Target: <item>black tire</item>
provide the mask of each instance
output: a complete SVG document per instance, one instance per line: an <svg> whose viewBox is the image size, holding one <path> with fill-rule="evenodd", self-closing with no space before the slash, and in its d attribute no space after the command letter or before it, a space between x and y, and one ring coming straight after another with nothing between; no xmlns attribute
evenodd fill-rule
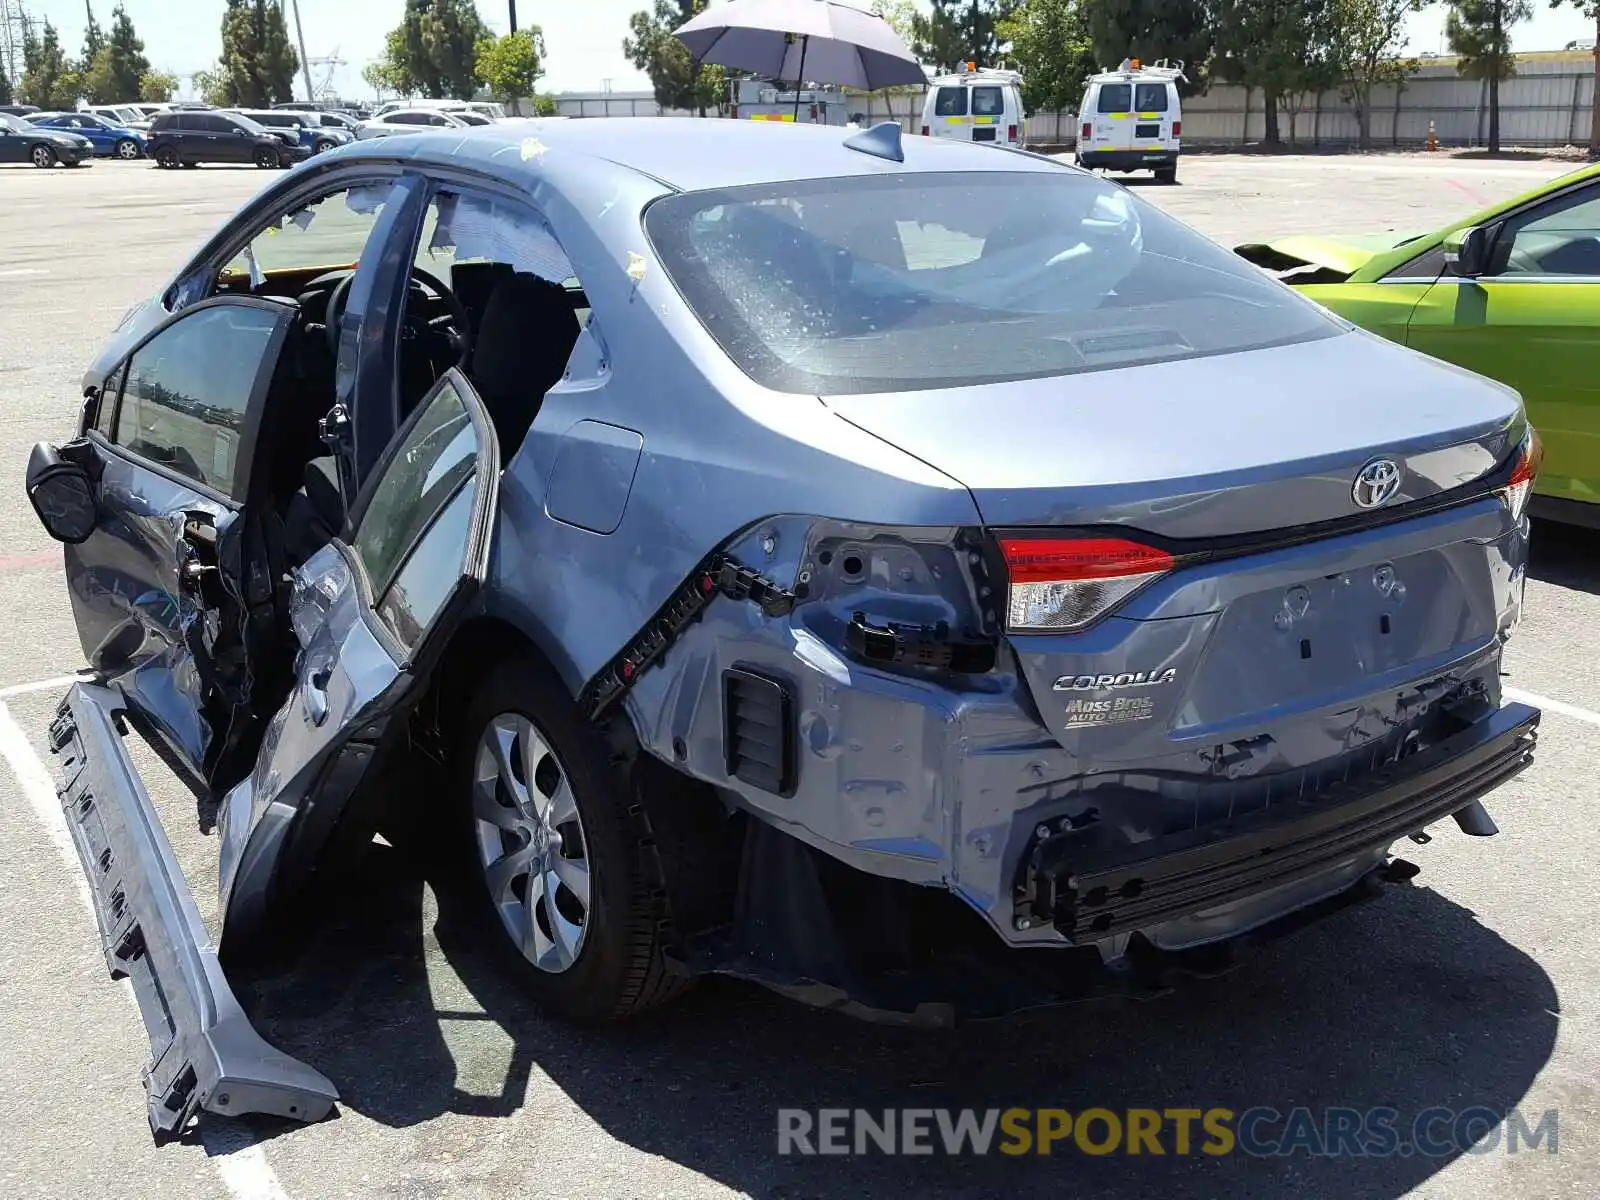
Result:
<svg viewBox="0 0 1600 1200"><path fill-rule="evenodd" d="M158 167L164 169L175 169L181 166L181 160L175 148L169 145L162 145L155 151L155 160Z"/></svg>
<svg viewBox="0 0 1600 1200"><path fill-rule="evenodd" d="M270 146L259 146L254 153L254 162L256 167L262 169L275 169L280 165L278 153Z"/></svg>
<svg viewBox="0 0 1600 1200"><path fill-rule="evenodd" d="M115 145L113 151L115 157L124 161L131 161L141 157L141 152L139 146L133 139L121 139Z"/></svg>
<svg viewBox="0 0 1600 1200"><path fill-rule="evenodd" d="M1157 168L1154 171L1154 177L1156 181L1164 185L1175 185L1177 181L1177 168L1175 164L1170 166Z"/></svg>
<svg viewBox="0 0 1600 1200"><path fill-rule="evenodd" d="M313 154L322 154L334 148L338 144L331 140L323 139L315 142L313 149Z"/></svg>
<svg viewBox="0 0 1600 1200"><path fill-rule="evenodd" d="M663 952L666 910L648 821L634 794L627 769L616 764L600 731L585 720L548 665L529 655L502 662L475 685L453 748L449 802L456 846L446 875L469 934L491 944L492 954L542 1009L576 1021L598 1023L629 1017L671 1000L690 987L691 979L668 968ZM479 742L495 718L514 714L531 719L565 772L579 816L589 876L590 904L585 915L583 940L571 965L556 973L535 966L514 943L491 900L479 848L474 807L475 769Z"/></svg>
<svg viewBox="0 0 1600 1200"><path fill-rule="evenodd" d="M198 169L200 163L197 161L182 161L181 166L185 169Z"/></svg>
<svg viewBox="0 0 1600 1200"><path fill-rule="evenodd" d="M35 166L41 169L51 167L58 161L58 157L53 149L48 144L40 143L32 147L30 151L30 159Z"/></svg>

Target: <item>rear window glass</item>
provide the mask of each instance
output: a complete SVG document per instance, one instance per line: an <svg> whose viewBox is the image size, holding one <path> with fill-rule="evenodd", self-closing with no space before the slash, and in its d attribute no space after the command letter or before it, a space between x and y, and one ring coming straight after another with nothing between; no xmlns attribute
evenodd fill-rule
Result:
<svg viewBox="0 0 1600 1200"><path fill-rule="evenodd" d="M1002 89L998 87L973 87L972 91L971 103L973 115L986 115L995 116L1002 115L1004 111L1004 101Z"/></svg>
<svg viewBox="0 0 1600 1200"><path fill-rule="evenodd" d="M1124 189L1078 173L996 171L837 178L674 195L652 204L645 219L652 243L689 306L729 356L754 380L774 390L818 395L905 391L1061 375L1257 348L1334 335L1341 327L1310 303Z"/></svg>
<svg viewBox="0 0 1600 1200"><path fill-rule="evenodd" d="M1101 113L1126 113L1130 111L1132 99L1132 85L1124 83L1102 84L1099 93L1097 111Z"/></svg>
<svg viewBox="0 0 1600 1200"><path fill-rule="evenodd" d="M1167 85L1158 83L1141 83L1136 86L1135 103L1135 110L1139 112L1165 112L1168 108Z"/></svg>
<svg viewBox="0 0 1600 1200"><path fill-rule="evenodd" d="M967 91L966 87L955 87L941 87L936 91L935 116L967 116Z"/></svg>

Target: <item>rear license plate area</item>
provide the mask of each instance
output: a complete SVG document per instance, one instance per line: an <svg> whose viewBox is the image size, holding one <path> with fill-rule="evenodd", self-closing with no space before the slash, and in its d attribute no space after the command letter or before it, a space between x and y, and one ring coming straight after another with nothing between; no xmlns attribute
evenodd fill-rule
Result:
<svg viewBox="0 0 1600 1200"><path fill-rule="evenodd" d="M996 141L997 131L994 127L981 127L973 129L973 140L976 142L992 142Z"/></svg>
<svg viewBox="0 0 1600 1200"><path fill-rule="evenodd" d="M1153 139L1161 137L1161 127L1159 123L1137 124L1135 130L1135 137L1143 139Z"/></svg>

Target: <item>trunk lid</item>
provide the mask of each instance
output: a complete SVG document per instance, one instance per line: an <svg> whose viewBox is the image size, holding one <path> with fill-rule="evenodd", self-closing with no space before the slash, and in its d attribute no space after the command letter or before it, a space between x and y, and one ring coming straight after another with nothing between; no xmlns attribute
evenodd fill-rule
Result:
<svg viewBox="0 0 1600 1200"><path fill-rule="evenodd" d="M985 525L998 527L1124 524L1172 538L1213 538L1322 522L1361 513L1351 493L1357 471L1376 456L1393 458L1405 467L1395 504L1427 498L1483 475L1510 454L1524 433L1520 399L1508 388L1358 331L1282 347L970 388L823 398L835 414L947 473L971 490Z"/></svg>

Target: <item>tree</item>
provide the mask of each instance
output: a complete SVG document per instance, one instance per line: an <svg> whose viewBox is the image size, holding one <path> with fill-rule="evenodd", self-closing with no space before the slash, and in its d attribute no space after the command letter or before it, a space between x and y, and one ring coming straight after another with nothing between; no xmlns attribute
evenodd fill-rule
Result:
<svg viewBox="0 0 1600 1200"><path fill-rule="evenodd" d="M996 36L1011 45L1011 54L1023 76L1024 106L1030 111L1060 110L1074 107L1082 97L1085 78L1098 70L1086 24L1077 0L1031 0L999 23Z"/></svg>
<svg viewBox="0 0 1600 1200"><path fill-rule="evenodd" d="M105 35L98 23L93 11L92 0L85 0L86 20L82 58L83 64L91 64L105 45Z"/></svg>
<svg viewBox="0 0 1600 1200"><path fill-rule="evenodd" d="M1515 60L1510 47L1510 30L1513 25L1530 18L1532 14L1530 0L1451 0L1446 29L1449 46L1457 56L1456 71L1462 78L1486 81L1488 93L1488 149L1491 154L1500 152L1500 82L1515 73Z"/></svg>
<svg viewBox="0 0 1600 1200"><path fill-rule="evenodd" d="M1168 59L1185 63L1187 82L1178 82L1185 93L1204 89L1206 78L1205 66L1213 48L1213 23L1207 0L1083 0L1083 9L1097 62L1103 67L1114 67L1125 58L1137 57L1147 62Z"/></svg>
<svg viewBox="0 0 1600 1200"><path fill-rule="evenodd" d="M975 62L981 65L995 65L1007 45L998 31L1001 24L1023 7L1022 0L932 0L932 11L926 16L918 13L913 19L914 50L918 58L942 71L954 70L960 62Z"/></svg>
<svg viewBox="0 0 1600 1200"><path fill-rule="evenodd" d="M1404 43L1406 18L1425 7L1429 0L1331 0L1329 31L1329 51L1332 64L1339 73L1345 97L1356 106L1360 146L1369 147L1371 140L1371 98L1373 89L1384 84L1403 86L1406 76L1416 69L1417 61L1399 56Z"/></svg>
<svg viewBox="0 0 1600 1200"><path fill-rule="evenodd" d="M1571 3L1595 22L1596 43L1594 50L1594 85L1590 135L1588 151L1590 159L1600 159L1600 0L1551 0L1551 8L1559 8Z"/></svg>
<svg viewBox="0 0 1600 1200"><path fill-rule="evenodd" d="M1290 108L1291 131L1297 106L1288 99L1328 86L1332 80L1327 41L1328 0L1217 0L1214 56L1208 67L1208 75L1263 91L1266 142L1273 146L1282 142L1278 118L1280 105Z"/></svg>
<svg viewBox="0 0 1600 1200"><path fill-rule="evenodd" d="M915 24L918 14L918 10L914 0L873 0L871 11L885 20L908 47L915 41Z"/></svg>
<svg viewBox="0 0 1600 1200"><path fill-rule="evenodd" d="M44 20L40 36L35 37L30 28L24 36L24 72L19 90L20 101L49 110L74 108L83 91L82 76L66 58L60 44L58 33L50 21Z"/></svg>
<svg viewBox="0 0 1600 1200"><path fill-rule="evenodd" d="M406 67L412 80L430 97L468 99L477 91L476 62L479 44L489 33L472 0L407 0L403 37Z"/></svg>
<svg viewBox="0 0 1600 1200"><path fill-rule="evenodd" d="M0 62L0 104L10 104L14 102L12 85L4 69L4 64Z"/></svg>
<svg viewBox="0 0 1600 1200"><path fill-rule="evenodd" d="M706 0L656 0L653 11L635 12L629 22L631 36L623 41L623 52L631 63L650 77L655 98L662 108L693 111L704 117L712 109L720 111L725 93L727 76L722 67L698 63L672 32L706 6Z"/></svg>
<svg viewBox="0 0 1600 1200"><path fill-rule="evenodd" d="M502 102L533 97L537 81L543 74L543 61L545 50L541 29L537 26L529 26L499 38L485 38L478 48L476 73L495 99Z"/></svg>
<svg viewBox="0 0 1600 1200"><path fill-rule="evenodd" d="M549 117L558 115L559 109L555 96L548 94L542 94L535 97L534 108L534 116Z"/></svg>
<svg viewBox="0 0 1600 1200"><path fill-rule="evenodd" d="M403 25L392 29L386 36L384 57L367 64L362 69L363 79L379 94L385 91L392 91L406 96L416 92L417 85L410 72L406 56L406 31Z"/></svg>
<svg viewBox="0 0 1600 1200"><path fill-rule="evenodd" d="M221 24L222 56L220 62L223 95L227 104L245 107L267 107L274 103L293 99L293 81L300 64L298 55L290 41L282 7L267 0L228 0Z"/></svg>
<svg viewBox="0 0 1600 1200"><path fill-rule="evenodd" d="M211 68L194 72L190 79L195 91L201 101L214 105L221 106L233 103L229 96L227 71L219 61Z"/></svg>
<svg viewBox="0 0 1600 1200"><path fill-rule="evenodd" d="M150 103L162 103L170 100L178 88L178 78L173 74L152 69L146 72L140 81L138 99Z"/></svg>

